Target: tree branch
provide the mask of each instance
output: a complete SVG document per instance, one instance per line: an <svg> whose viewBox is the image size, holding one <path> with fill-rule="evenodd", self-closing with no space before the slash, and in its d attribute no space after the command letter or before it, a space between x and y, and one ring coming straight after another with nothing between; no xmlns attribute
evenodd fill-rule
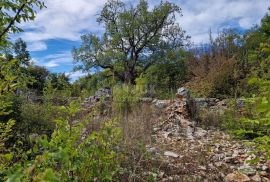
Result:
<svg viewBox="0 0 270 182"><path fill-rule="evenodd" d="M21 7L20 7L16 13L16 14L9 24L8 25L0 35L0 41L3 37L9 30L12 26L13 24L14 26L15 22L20 14L26 5L27 3L28 2L24 3L23 3Z"/></svg>
<svg viewBox="0 0 270 182"><path fill-rule="evenodd" d="M147 40L147 36L145 39L143 44L137 49L135 53L138 54L139 54L141 50L145 47L148 42L149 44L149 40L150 41L155 37L158 32L162 27L167 17L168 16L163 16L162 20L161 20L160 24L157 24L152 36L148 39Z"/></svg>

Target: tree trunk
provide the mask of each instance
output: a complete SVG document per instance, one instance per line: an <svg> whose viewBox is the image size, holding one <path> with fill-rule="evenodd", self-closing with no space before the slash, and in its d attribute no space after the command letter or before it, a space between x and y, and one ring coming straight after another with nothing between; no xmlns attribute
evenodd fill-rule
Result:
<svg viewBox="0 0 270 182"><path fill-rule="evenodd" d="M132 72L130 71L126 71L125 76L125 83L128 84L135 85L136 84L136 80L135 82L136 79L136 75Z"/></svg>

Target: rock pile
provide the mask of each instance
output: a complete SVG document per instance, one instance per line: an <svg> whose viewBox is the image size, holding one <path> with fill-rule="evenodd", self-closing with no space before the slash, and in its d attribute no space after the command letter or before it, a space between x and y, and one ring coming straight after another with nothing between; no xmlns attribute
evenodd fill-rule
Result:
<svg viewBox="0 0 270 182"><path fill-rule="evenodd" d="M164 107L157 107L163 103L163 102L160 101L156 101L155 106L158 108L165 108L165 110L164 114L166 118L163 122L160 122L155 125L156 131L159 130L163 131L167 136L170 135L175 136L177 137L182 136L186 137L190 139L193 139L193 135L195 130L195 123L196 122L192 121L191 112L189 108L192 106L190 100L193 99L189 96L189 92L184 88L179 88L177 94L177 99L174 100L169 102L168 101L161 105Z"/></svg>
<svg viewBox="0 0 270 182"><path fill-rule="evenodd" d="M154 142L151 145L147 146L148 151L153 154L155 160L159 159L161 161L157 177L157 181L215 181L238 182L250 181L251 182L266 182L270 181L270 164L265 161L262 157L251 154L252 148L249 146L245 145L246 141L233 140L229 135L221 131L216 130L205 130L197 126L195 121L192 120L192 118L189 107L191 107L192 102L188 92L180 88L176 100L161 102L157 100L152 102L157 109L157 113L163 116L154 123L152 137ZM216 100L209 99L207 100L201 100L198 102L208 102L208 107L212 107L216 106L223 107L226 103ZM252 165L249 161L257 157L261 160L257 165Z"/></svg>
<svg viewBox="0 0 270 182"><path fill-rule="evenodd" d="M110 88L106 87L105 87L103 88L102 88L96 91L96 93L94 95L87 98L83 101L82 106L85 108L91 108L95 106L99 101L104 101L104 102L109 104L109 103L111 100L112 96L112 92Z"/></svg>

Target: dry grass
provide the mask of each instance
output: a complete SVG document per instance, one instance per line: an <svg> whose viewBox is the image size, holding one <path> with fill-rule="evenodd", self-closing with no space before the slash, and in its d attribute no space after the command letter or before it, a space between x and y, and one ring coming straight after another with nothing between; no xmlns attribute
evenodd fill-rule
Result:
<svg viewBox="0 0 270 182"><path fill-rule="evenodd" d="M121 177L121 181L148 181L147 179L150 173L153 168L153 161L151 161L151 157L147 151L146 152L145 146L151 143L151 138L153 118L153 113L150 105L145 103L140 103L133 108L131 112L127 113L127 115L120 115L116 113L120 119L120 127L122 128L123 136L123 148L126 158L123 164L123 166L126 170Z"/></svg>
<svg viewBox="0 0 270 182"><path fill-rule="evenodd" d="M207 109L202 109L199 111L198 118L198 122L199 126L200 126L206 129L210 129L214 127L215 128L222 128L223 119L224 119L222 114L217 111L215 111Z"/></svg>

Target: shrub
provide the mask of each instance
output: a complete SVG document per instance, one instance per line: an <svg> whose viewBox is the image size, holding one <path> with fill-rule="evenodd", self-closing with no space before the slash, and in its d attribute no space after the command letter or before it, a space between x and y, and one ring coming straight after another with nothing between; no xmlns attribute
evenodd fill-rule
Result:
<svg viewBox="0 0 270 182"><path fill-rule="evenodd" d="M189 66L190 72L194 77L185 85L189 88L199 96L202 97L210 97L223 98L228 95L233 96L235 91L234 74L235 60L232 58L228 59L223 55L218 55L215 57L210 58L209 56L205 56L198 60L197 59L190 61Z"/></svg>
<svg viewBox="0 0 270 182"><path fill-rule="evenodd" d="M204 108L206 109L200 109L198 115L199 124L204 127L207 128L215 127L217 128L221 128L222 126L224 116L223 113L220 112L215 110L211 110Z"/></svg>
<svg viewBox="0 0 270 182"><path fill-rule="evenodd" d="M12 60L9 62L5 62L0 56L0 80L1 78L0 87L0 116L1 118L7 116L13 111L9 109L12 105L12 102L7 101L5 98L9 93L14 91L17 87L18 85L16 81L17 78L14 75L11 68L12 68L17 64L17 60ZM5 172L8 168L11 163L13 158L13 154L10 148L7 147L7 141L13 136L12 133L12 129L15 124L14 120L9 118L7 121L0 121L0 180L4 174L5 176Z"/></svg>
<svg viewBox="0 0 270 182"><path fill-rule="evenodd" d="M35 133L41 135L46 133L49 137L52 132L54 128L54 121L53 123L54 117L56 117L57 116L55 112L55 107L50 104L46 103L45 104L37 103L28 103L26 102L21 105L20 112L20 118L17 129L21 132L19 133L27 134L31 134Z"/></svg>
<svg viewBox="0 0 270 182"><path fill-rule="evenodd" d="M16 166L20 169L16 172L13 171L9 176L9 179L24 181L106 181L112 181L112 179L120 169L121 156L120 147L117 146L121 137L121 133L118 127L115 126L115 120L107 121L99 131L95 131L88 135L83 124L89 122L88 120L83 122L75 123L72 121L80 110L77 102L72 102L68 107L61 107L62 117L56 120L56 128L54 131L50 140L45 136L38 137L37 143L29 152L38 154L34 161L25 161L22 168L18 165Z"/></svg>
<svg viewBox="0 0 270 182"><path fill-rule="evenodd" d="M2 172L5 171L10 164L12 160L13 156L13 155L10 151L10 150L5 147L5 145L9 138L12 137L12 127L14 126L15 122L14 120L9 120L6 124L2 123L0 123L0 178L3 175Z"/></svg>
<svg viewBox="0 0 270 182"><path fill-rule="evenodd" d="M120 86L118 85L113 88L113 108L114 108L116 112L122 112L120 113L126 112L130 112L134 107L138 105L140 97L142 94L141 90L132 85L124 85Z"/></svg>
<svg viewBox="0 0 270 182"><path fill-rule="evenodd" d="M269 91L265 92L269 87L270 83L269 81L256 78L250 80L250 84L256 84L261 90L259 96L248 99L245 99L245 106L241 108L237 108L234 104L227 112L224 122L224 128L228 129L235 135L240 138L250 139L256 147L253 153L263 153L266 160L270 160L270 102Z"/></svg>
<svg viewBox="0 0 270 182"><path fill-rule="evenodd" d="M147 91L148 96L155 97L161 99L168 99L172 97L176 91L178 87L186 81L187 77L187 68L186 61L187 53L183 50L170 50L166 56L161 60L159 60L154 64L147 69L144 73L140 75L140 77L136 79L136 84L140 86L143 85Z"/></svg>

